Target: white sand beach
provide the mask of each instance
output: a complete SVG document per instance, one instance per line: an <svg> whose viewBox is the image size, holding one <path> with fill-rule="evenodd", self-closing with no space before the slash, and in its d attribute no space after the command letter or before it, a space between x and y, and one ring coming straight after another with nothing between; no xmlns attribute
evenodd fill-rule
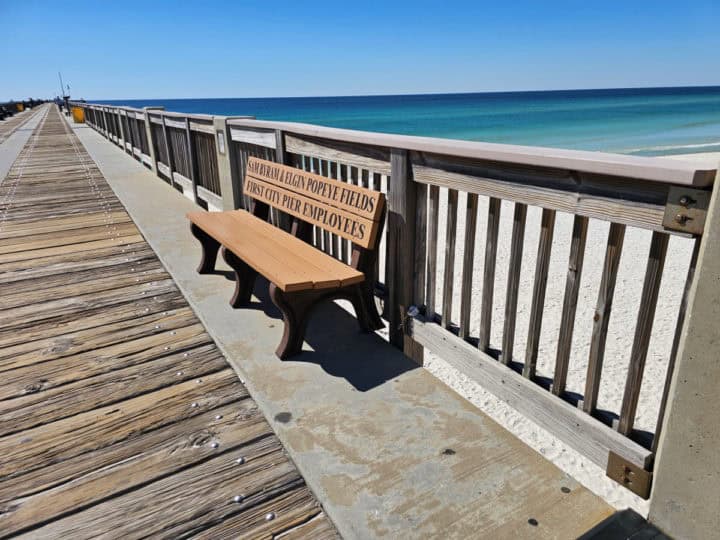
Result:
<svg viewBox="0 0 720 540"><path fill-rule="evenodd" d="M631 507L643 515L647 514L649 504L605 476L605 471L508 406L435 355L425 351L425 367L435 375L527 444L617 508ZM622 399L651 236L651 232L627 227L610 323L598 407L618 413ZM671 237L645 370L635 428L654 432L681 298L692 248L692 240ZM590 220L567 385L568 392L583 393L594 310L604 257L609 223ZM562 308L573 218L570 214L557 213L537 370L538 376L552 377ZM521 362L524 357L529 319L541 213L541 208L529 207L527 218L517 317L515 359ZM499 349L501 343L513 208L511 203L503 202L497 263L491 347ZM485 239L484 234L488 200L481 197L479 201L474 270L471 336L478 333ZM438 248L437 306L442 305L442 280L445 232L446 191L441 190ZM454 275L461 276L465 215L465 195L460 194ZM669 157L675 159L698 160L711 163L720 161L720 152ZM457 285L453 305L453 321L459 321L460 291Z"/></svg>

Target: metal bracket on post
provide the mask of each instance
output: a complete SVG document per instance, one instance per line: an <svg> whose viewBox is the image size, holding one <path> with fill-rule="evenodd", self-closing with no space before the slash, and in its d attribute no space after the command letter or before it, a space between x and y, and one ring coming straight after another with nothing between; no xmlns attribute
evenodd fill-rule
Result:
<svg viewBox="0 0 720 540"><path fill-rule="evenodd" d="M669 189L663 222L664 228L696 235L700 235L704 232L706 218L709 205L711 192L697 189L673 186Z"/></svg>
<svg viewBox="0 0 720 540"><path fill-rule="evenodd" d="M645 470L629 462L625 459L614 452L610 451L608 456L608 460L606 472L607 476L628 489L645 500L649 499L652 482L653 473Z"/></svg>

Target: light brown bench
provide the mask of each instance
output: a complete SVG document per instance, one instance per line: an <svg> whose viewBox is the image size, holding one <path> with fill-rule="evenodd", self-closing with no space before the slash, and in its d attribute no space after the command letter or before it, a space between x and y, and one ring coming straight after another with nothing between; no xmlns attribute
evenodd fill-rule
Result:
<svg viewBox="0 0 720 540"><path fill-rule="evenodd" d="M249 211L201 212L187 213L192 233L201 243L203 251L198 273L214 272L218 250L222 247L223 258L235 272L236 290L230 302L234 308L249 303L257 275L261 273L270 283L270 298L283 314L284 334L275 354L284 359L300 352L309 318L314 307L323 301L341 298L351 301L362 331L370 331L384 327L375 307L373 295L373 274L385 213L385 197L381 193L257 158L249 158L242 191L253 200ZM330 256L309 244L313 225L352 242L351 261L349 265ZM291 216L293 222L289 233L267 222L271 206Z"/></svg>

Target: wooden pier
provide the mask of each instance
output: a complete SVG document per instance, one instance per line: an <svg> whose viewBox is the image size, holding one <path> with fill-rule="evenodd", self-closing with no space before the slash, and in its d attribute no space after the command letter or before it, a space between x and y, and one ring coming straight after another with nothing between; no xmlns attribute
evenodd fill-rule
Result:
<svg viewBox="0 0 720 540"><path fill-rule="evenodd" d="M0 537L40 538L141 537L200 538L270 537L275 538L334 538L337 534L254 402L184 298L56 107L47 105L37 113L45 115L0 187L0 432Z"/></svg>

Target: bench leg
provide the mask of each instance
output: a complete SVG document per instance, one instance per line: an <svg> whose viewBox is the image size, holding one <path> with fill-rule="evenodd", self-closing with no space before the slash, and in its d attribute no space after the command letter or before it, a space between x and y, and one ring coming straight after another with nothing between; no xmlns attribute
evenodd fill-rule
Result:
<svg viewBox="0 0 720 540"><path fill-rule="evenodd" d="M352 303L357 315L358 320L363 331L372 331L381 329L385 327L383 322L376 309L374 295L371 288L363 284L357 285L357 292L351 298Z"/></svg>
<svg viewBox="0 0 720 540"><path fill-rule="evenodd" d="M197 268L197 272L201 274L214 273L218 250L220 246L219 242L213 238L193 223L191 223L191 233L200 241L202 248L202 257L199 265Z"/></svg>
<svg viewBox="0 0 720 540"><path fill-rule="evenodd" d="M310 311L315 295L307 295L302 293L290 294L284 292L272 282L269 289L271 299L275 305L282 313L284 325L284 330L281 342L276 350L276 355L281 359L286 359L301 352Z"/></svg>
<svg viewBox="0 0 720 540"><path fill-rule="evenodd" d="M238 257L231 251L223 246L222 252L223 258L235 273L235 291L230 303L233 308L237 308L243 305L247 305L250 301L258 273Z"/></svg>

